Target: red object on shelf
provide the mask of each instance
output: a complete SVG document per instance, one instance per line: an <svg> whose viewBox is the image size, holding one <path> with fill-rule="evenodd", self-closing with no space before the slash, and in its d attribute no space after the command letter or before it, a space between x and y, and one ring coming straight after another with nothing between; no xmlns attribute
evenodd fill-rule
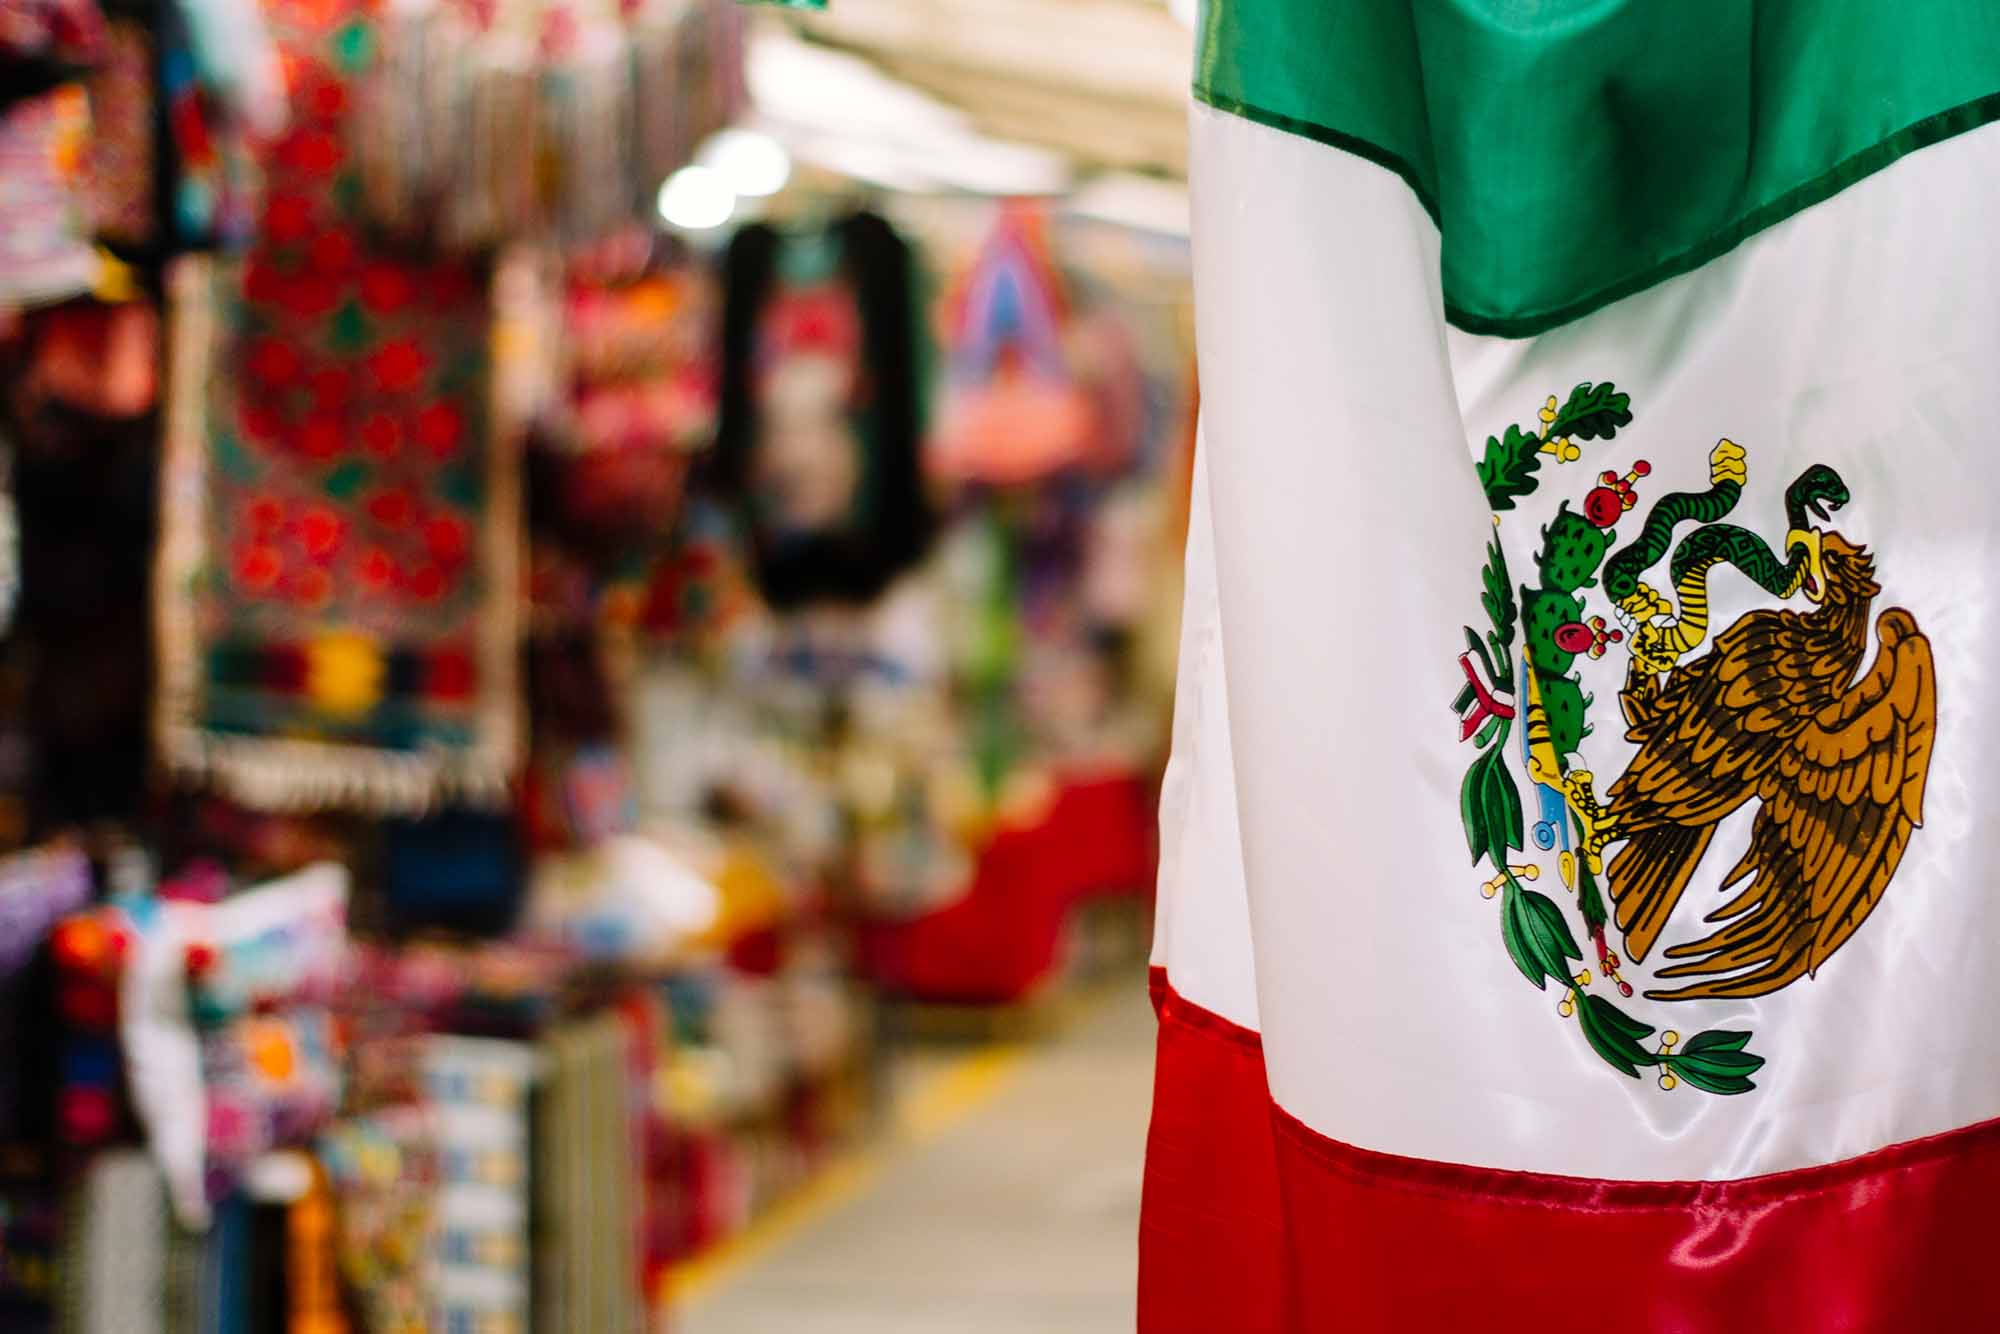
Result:
<svg viewBox="0 0 2000 1334"><path fill-rule="evenodd" d="M916 999L942 1003L1007 1004L1024 998L1053 973L1067 916L1079 902L1099 897L1152 895L1157 853L1152 786L1135 774L1063 780L1042 822L1032 828L1000 830L979 856L971 886L963 896L940 910L908 921L875 923L864 935L863 961L878 985Z"/></svg>
<svg viewBox="0 0 2000 1334"><path fill-rule="evenodd" d="M1154 787L1134 774L1101 775L1064 781L1037 836L1038 874L1071 902L1096 897L1133 897L1151 899L1157 866L1156 811Z"/></svg>

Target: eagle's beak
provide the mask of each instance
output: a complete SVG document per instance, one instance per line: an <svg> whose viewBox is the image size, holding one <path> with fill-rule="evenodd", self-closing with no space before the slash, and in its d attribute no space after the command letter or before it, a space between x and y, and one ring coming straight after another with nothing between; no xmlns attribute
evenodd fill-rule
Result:
<svg viewBox="0 0 2000 1334"><path fill-rule="evenodd" d="M1822 535L1818 529L1793 529L1787 535L1785 544L1788 555L1802 548L1805 557L1798 587L1811 602L1818 603L1825 599L1826 581L1822 550Z"/></svg>

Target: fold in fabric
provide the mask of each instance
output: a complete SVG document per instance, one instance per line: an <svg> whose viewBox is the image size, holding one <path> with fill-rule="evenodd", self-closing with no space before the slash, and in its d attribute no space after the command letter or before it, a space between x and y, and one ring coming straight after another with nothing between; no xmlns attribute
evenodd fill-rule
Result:
<svg viewBox="0 0 2000 1334"><path fill-rule="evenodd" d="M1808 0L1696 0L1668 5L1631 0L1522 5L1480 0L1383 0L1335 5L1315 0L1221 0L1205 5L1194 94L1218 109L1339 148L1397 171L1440 225L1446 312L1460 329L1515 337L1541 332L1702 263L1911 152L2000 117L2000 31L1982 0L1910 0L1894 5Z"/></svg>
<svg viewBox="0 0 2000 1334"><path fill-rule="evenodd" d="M1828 1165L1727 1182L1613 1181L1471 1167L1377 1153L1320 1136L1272 1102L1264 1085L1260 1036L1184 1000L1156 969L1153 994L1160 1017L1159 1066L1145 1190L1139 1327L1153 1334L1226 1329L1261 1332L1477 1327L1492 1334L1546 1330L1551 1307L1590 1312L1620 1327L1643 1331L1838 1330L1862 1334L1989 1327L1991 1294L1979 1279L1989 1247L1988 1202L2000 1185L2000 1121L1992 1121Z"/></svg>

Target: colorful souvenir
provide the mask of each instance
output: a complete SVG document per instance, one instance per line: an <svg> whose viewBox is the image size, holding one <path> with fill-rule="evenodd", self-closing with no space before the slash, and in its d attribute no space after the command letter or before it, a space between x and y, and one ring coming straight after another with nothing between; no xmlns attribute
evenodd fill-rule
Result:
<svg viewBox="0 0 2000 1334"><path fill-rule="evenodd" d="M994 229L950 302L947 317L949 384L929 465L944 477L1006 484L1031 481L1081 463L1102 445L1100 423L1091 400L1074 377L1065 345L1068 310L1060 277L1049 254L1042 215L1031 203L1004 205Z"/></svg>
<svg viewBox="0 0 2000 1334"><path fill-rule="evenodd" d="M338 21L319 29L279 27L294 56L294 123L268 153L268 190L259 241L242 263L219 266L213 278L190 261L176 278L175 411L169 419L163 578L189 594L162 603L162 751L176 772L212 779L245 804L269 807L341 806L416 812L450 796L490 804L501 801L516 757L515 455L488 421L490 308L481 271L463 263L413 264L370 248L351 209L358 181L341 131L351 82L367 63L369 28L359 8L343 7Z"/></svg>

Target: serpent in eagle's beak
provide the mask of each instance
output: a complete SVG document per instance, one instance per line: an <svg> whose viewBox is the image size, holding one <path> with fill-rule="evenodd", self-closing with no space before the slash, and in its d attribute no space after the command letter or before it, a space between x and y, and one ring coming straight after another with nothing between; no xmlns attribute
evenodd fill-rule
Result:
<svg viewBox="0 0 2000 1334"><path fill-rule="evenodd" d="M1786 561L1797 570L1796 588L1815 604L1824 599L1826 582L1822 550L1822 531L1811 523L1808 515L1823 521L1849 501L1850 493L1836 470L1824 465L1815 465L1803 473L1787 488L1785 499L1787 517L1790 528L1785 539Z"/></svg>

